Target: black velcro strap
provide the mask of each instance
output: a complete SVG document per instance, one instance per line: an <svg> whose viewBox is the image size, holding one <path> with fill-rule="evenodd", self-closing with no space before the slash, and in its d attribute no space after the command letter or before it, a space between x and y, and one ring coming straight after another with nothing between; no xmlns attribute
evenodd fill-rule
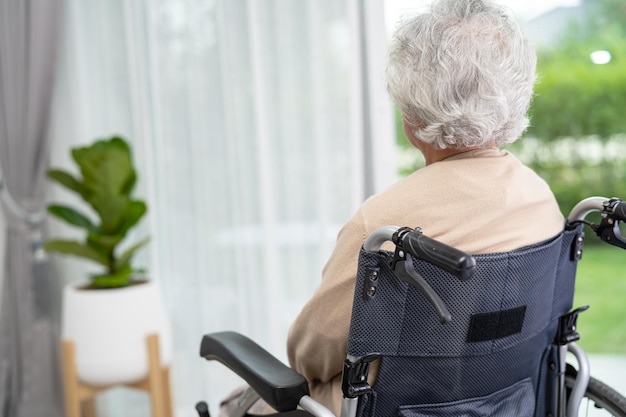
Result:
<svg viewBox="0 0 626 417"><path fill-rule="evenodd" d="M486 313L475 314L471 316L467 341L468 343L489 341L499 339L516 334L521 332L525 316L526 306L521 306L515 308Z"/></svg>

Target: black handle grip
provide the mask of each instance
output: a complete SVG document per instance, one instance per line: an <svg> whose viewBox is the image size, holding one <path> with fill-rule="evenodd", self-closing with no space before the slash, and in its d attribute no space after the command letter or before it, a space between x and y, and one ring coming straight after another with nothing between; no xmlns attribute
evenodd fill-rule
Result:
<svg viewBox="0 0 626 417"><path fill-rule="evenodd" d="M418 230L412 230L401 237L402 247L412 255L435 265L455 275L459 280L464 281L470 279L474 272L476 264L474 257L453 247L440 242L424 235Z"/></svg>
<svg viewBox="0 0 626 417"><path fill-rule="evenodd" d="M626 221L626 202L622 201L618 201L613 207L611 216L616 220L621 221Z"/></svg>

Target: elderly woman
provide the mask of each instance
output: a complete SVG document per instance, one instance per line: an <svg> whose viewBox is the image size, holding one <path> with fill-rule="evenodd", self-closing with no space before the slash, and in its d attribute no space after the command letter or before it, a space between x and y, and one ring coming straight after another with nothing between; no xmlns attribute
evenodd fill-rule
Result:
<svg viewBox="0 0 626 417"><path fill-rule="evenodd" d="M359 250L367 235L382 225L420 226L424 234L468 252L476 254L509 251L553 237L562 230L564 222L552 192L545 182L509 152L499 148L515 141L528 126L527 110L532 97L535 78L536 54L516 24L502 8L486 0L440 0L433 5L430 12L402 21L397 28L391 47L387 73L389 94L402 112L404 132L409 142L423 153L427 165L383 192L368 199L340 231L335 249L324 269L321 283L292 326L288 341L288 353L291 366L309 380L312 396L339 414L341 398L341 374L346 347Z"/></svg>

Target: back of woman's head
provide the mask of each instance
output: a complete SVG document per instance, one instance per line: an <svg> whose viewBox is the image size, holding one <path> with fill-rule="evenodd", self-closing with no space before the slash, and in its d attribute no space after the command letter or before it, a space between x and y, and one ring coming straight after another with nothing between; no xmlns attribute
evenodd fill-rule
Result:
<svg viewBox="0 0 626 417"><path fill-rule="evenodd" d="M528 126L527 110L532 97L535 80L536 54L516 23L507 16L503 8L487 0L440 0L433 5L430 12L401 21L396 30L390 49L390 58L387 70L388 91L402 113L404 120L414 127L414 132L418 140L440 148L457 148L498 146L514 142Z"/></svg>

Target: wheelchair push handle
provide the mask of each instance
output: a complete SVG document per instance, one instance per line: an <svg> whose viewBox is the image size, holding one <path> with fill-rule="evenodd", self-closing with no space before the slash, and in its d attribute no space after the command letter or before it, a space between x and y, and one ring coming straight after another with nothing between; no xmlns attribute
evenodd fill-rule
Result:
<svg viewBox="0 0 626 417"><path fill-rule="evenodd" d="M579 202L571 211L567 219L567 228L573 228L582 223L587 224L602 241L621 248L626 249L626 237L622 235L621 231L619 226L621 222L626 222L626 202L618 198L594 197L590 197ZM597 212L601 213L602 219L599 224L591 223L585 220L586 216L593 212Z"/></svg>
<svg viewBox="0 0 626 417"><path fill-rule="evenodd" d="M396 277L418 289L433 307L439 317L440 323L445 324L451 321L451 315L443 301L423 277L414 268L412 258L421 259L442 269L452 274L461 280L467 280L473 275L476 264L474 257L462 251L423 235L420 228L412 229L407 227L385 226L377 229L368 236L363 245L363 250L370 252L378 252L385 242L392 241L396 246L395 252L390 258L390 265Z"/></svg>
<svg viewBox="0 0 626 417"><path fill-rule="evenodd" d="M612 214L616 220L622 221L626 221L626 202L622 201L618 201L615 205L612 210L613 210Z"/></svg>
<svg viewBox="0 0 626 417"><path fill-rule="evenodd" d="M620 199L616 198L610 198L597 196L584 199L574 206L568 216L568 223L571 224L585 220L586 216L593 212L600 212L607 216L611 216L616 221L626 221L626 203Z"/></svg>
<svg viewBox="0 0 626 417"><path fill-rule="evenodd" d="M476 264L474 257L453 247L426 236L424 236L419 228L402 233L400 228L397 234L398 244L411 254L417 258L422 259L443 269L455 275L459 280L464 281L470 279L474 272Z"/></svg>
<svg viewBox="0 0 626 417"><path fill-rule="evenodd" d="M364 250L371 252L377 252L385 242L390 241L394 242L400 249L406 251L415 258L424 260L437 266L451 273L461 280L468 280L474 272L476 264L475 259L470 255L453 247L423 235L420 228L413 229L406 227L388 226L384 226L377 229L368 236L363 246Z"/></svg>

